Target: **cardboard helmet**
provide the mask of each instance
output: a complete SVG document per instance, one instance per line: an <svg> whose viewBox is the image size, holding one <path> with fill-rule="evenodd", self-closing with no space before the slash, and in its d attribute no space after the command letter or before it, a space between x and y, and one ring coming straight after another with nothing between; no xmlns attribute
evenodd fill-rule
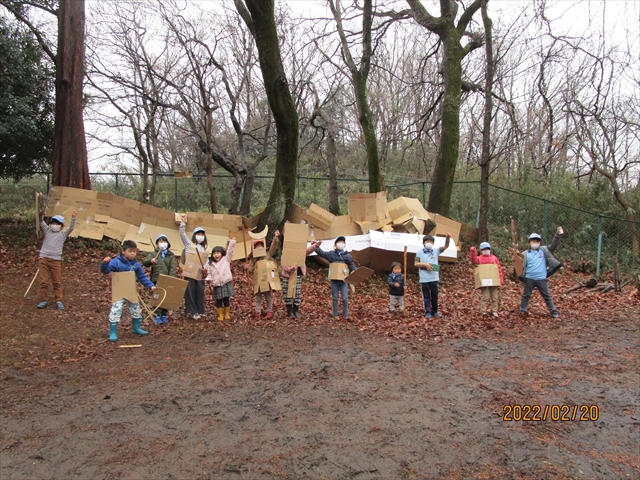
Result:
<svg viewBox="0 0 640 480"><path fill-rule="evenodd" d="M266 226L261 232L255 233L251 231L248 232L252 240L251 241L252 253L254 258L264 257L267 253L266 248L266 237L268 233L268 226Z"/></svg>

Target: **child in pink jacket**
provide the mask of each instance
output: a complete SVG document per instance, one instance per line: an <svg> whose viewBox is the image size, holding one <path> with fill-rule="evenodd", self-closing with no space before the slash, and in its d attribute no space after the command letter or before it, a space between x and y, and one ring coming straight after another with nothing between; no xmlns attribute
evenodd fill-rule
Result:
<svg viewBox="0 0 640 480"><path fill-rule="evenodd" d="M470 250L470 258L471 262L477 265L490 264L496 264L498 268L501 286L504 284L504 278L502 266L499 260L491 251L491 245L487 242L481 242L480 247L481 254L477 256L476 248L472 246ZM492 316L498 316L498 292L499 286L490 286L488 287L482 287L482 291L481 310L483 314L488 313L486 309L489 298L491 298L492 310Z"/></svg>
<svg viewBox="0 0 640 480"><path fill-rule="evenodd" d="M213 286L213 297L216 301L217 317L218 321L230 320L230 297L236 294L233 284L233 280L230 266L236 241L235 236L229 241L226 251L222 246L217 246L213 248L207 267L207 274L205 281Z"/></svg>

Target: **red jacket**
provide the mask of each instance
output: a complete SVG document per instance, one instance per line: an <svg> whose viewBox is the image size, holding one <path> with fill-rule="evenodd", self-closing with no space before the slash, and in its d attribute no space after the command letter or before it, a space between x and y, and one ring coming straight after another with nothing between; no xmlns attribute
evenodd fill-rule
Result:
<svg viewBox="0 0 640 480"><path fill-rule="evenodd" d="M498 268L501 285L504 285L504 279L503 270L500 262L498 258L494 254L486 255L481 254L477 256L476 248L471 246L470 253L470 261L476 265L485 264L497 264Z"/></svg>

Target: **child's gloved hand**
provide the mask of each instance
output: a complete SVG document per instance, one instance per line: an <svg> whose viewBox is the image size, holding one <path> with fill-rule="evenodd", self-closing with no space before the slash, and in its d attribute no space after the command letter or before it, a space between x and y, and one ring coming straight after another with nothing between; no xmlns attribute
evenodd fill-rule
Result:
<svg viewBox="0 0 640 480"><path fill-rule="evenodd" d="M109 263L111 261L111 257L105 257L102 262L105 263Z"/></svg>

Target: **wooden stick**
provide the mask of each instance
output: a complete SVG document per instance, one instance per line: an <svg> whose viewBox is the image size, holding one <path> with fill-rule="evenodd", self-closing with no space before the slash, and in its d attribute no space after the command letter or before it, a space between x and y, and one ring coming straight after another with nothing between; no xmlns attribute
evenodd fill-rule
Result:
<svg viewBox="0 0 640 480"><path fill-rule="evenodd" d="M39 267L35 274L28 288L23 297L23 298L26 297L35 281L39 273Z"/></svg>
<svg viewBox="0 0 640 480"><path fill-rule="evenodd" d="M196 250L196 254L199 259L199 261L203 270L205 269L205 267L199 252L196 245L195 252ZM210 283L209 285L210 289L212 295L213 297L214 292L214 288ZM206 281L205 282L206 284Z"/></svg>
<svg viewBox="0 0 640 480"><path fill-rule="evenodd" d="M249 289L251 295L252 290L251 278L248 266L248 254L246 242L246 236L244 222L242 227L243 241L243 247L245 254L245 262L247 278L247 282ZM255 315L255 308L253 298L251 298L250 301L252 316L253 318Z"/></svg>
<svg viewBox="0 0 640 480"><path fill-rule="evenodd" d="M407 284L407 247L405 244L404 249L404 283L403 288L404 290ZM406 306L403 312L403 316L406 316ZM402 292L405 293L407 292Z"/></svg>
<svg viewBox="0 0 640 480"><path fill-rule="evenodd" d="M120 345L119 348L133 348L142 347L142 345L141 344L137 344L135 345Z"/></svg>

